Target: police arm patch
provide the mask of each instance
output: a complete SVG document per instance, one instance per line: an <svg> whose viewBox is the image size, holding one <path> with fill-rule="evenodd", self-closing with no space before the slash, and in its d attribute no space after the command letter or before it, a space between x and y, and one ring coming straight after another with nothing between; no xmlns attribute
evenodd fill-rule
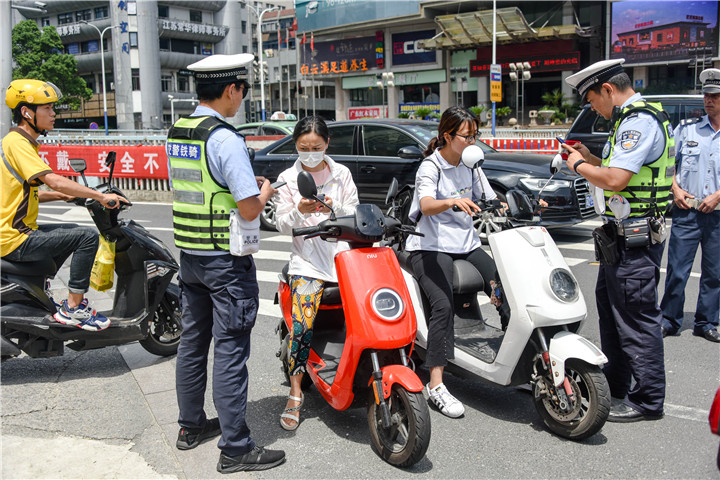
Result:
<svg viewBox="0 0 720 480"><path fill-rule="evenodd" d="M638 144L642 135L641 131L633 130L628 130L621 133L619 140L620 145L623 150L631 150L635 148Z"/></svg>

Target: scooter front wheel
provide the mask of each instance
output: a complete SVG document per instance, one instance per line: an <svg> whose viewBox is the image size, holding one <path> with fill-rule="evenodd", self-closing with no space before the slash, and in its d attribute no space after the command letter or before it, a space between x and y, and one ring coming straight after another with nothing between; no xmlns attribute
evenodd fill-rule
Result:
<svg viewBox="0 0 720 480"><path fill-rule="evenodd" d="M159 356L171 356L176 354L180 340L180 336L182 332L180 301L180 294L179 287L174 283L169 284L165 294L148 325L149 329L148 336L138 342L149 352Z"/></svg>
<svg viewBox="0 0 720 480"><path fill-rule="evenodd" d="M572 390L572 400L565 408L561 408L556 388L565 388L562 384L558 387L554 386L550 375L545 375L535 383L533 390L533 398L536 409L549 429L562 437L577 441L585 439L597 433L603 426L608 418L610 406L610 398L609 387L605 376L599 367L576 359L571 359L566 362L565 369L566 377Z"/></svg>
<svg viewBox="0 0 720 480"><path fill-rule="evenodd" d="M389 428L384 427L380 406L376 404L372 388L369 394L367 414L372 441L378 454L389 464L400 467L408 467L413 465L423 458L429 445L431 433L430 414L427 404L421 392L409 392L400 385L396 384L392 388L391 395L386 400L389 409L391 424Z"/></svg>

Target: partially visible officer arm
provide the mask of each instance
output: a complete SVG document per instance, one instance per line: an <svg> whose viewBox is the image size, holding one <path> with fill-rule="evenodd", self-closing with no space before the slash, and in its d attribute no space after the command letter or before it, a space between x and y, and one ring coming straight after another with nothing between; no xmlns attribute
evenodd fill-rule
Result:
<svg viewBox="0 0 720 480"><path fill-rule="evenodd" d="M271 187L269 181L261 177L255 177L253 172L245 143L242 137L227 129L221 128L212 133L208 141L208 156L210 167L214 174L220 172L220 178L224 179L237 204L240 215L246 220L251 221L257 218L263 210L267 201L278 191Z"/></svg>
<svg viewBox="0 0 720 480"><path fill-rule="evenodd" d="M612 191L621 191L628 185L632 176L638 173L646 160L652 157L657 149L655 145L659 143L664 149L665 141L658 123L650 114L637 114L626 119L619 125L611 160L608 167L598 167L586 162L577 165L577 172L593 184L602 189ZM582 154L568 145L562 145L570 152L567 163L571 170L579 160L584 159Z"/></svg>

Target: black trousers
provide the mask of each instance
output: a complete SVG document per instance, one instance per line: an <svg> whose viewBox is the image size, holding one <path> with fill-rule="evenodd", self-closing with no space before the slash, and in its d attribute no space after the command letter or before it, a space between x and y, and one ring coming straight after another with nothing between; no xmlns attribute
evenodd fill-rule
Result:
<svg viewBox="0 0 720 480"><path fill-rule="evenodd" d="M453 260L462 259L467 260L477 268L484 280L485 285L484 291L489 297L491 293L490 281L495 280L497 272L493 259L481 247L467 253L453 254L434 251L417 251L412 253L409 259L414 273L430 304L430 317L428 321L428 334L427 355L425 363L428 367L447 366L447 360L454 358L454 319L453 296ZM498 309L502 320L505 325L509 318L509 307L504 303Z"/></svg>
<svg viewBox="0 0 720 480"><path fill-rule="evenodd" d="M176 388L179 410L179 426L189 428L200 428L205 425L206 417L204 406L208 373L207 367L210 344L214 339L213 388L213 398L222 431L218 446L225 454L232 456L243 455L255 447L245 418L248 387L248 372L246 363L249 357L251 330L255 323L259 302L255 266L252 256L200 256L181 252L179 274L181 293L183 330L176 360Z"/></svg>
<svg viewBox="0 0 720 480"><path fill-rule="evenodd" d="M661 331L662 313L658 305L657 290L664 244L656 244L649 247L625 250L622 236L619 242L620 262L613 266L600 265L596 289L596 297L602 350L609 360L604 369L612 396L616 398L628 397L628 403L637 410L645 414L662 414L663 410L666 383L664 365L664 347ZM632 378L636 383L631 387Z"/></svg>

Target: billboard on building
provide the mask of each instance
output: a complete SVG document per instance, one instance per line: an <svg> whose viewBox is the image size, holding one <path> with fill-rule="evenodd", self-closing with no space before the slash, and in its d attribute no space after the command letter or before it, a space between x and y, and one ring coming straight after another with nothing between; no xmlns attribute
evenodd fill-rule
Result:
<svg viewBox="0 0 720 480"><path fill-rule="evenodd" d="M678 61L718 55L718 4L717 0L703 1L658 1L652 2L636 0L612 2L611 25L610 58L625 58L627 64Z"/></svg>
<svg viewBox="0 0 720 480"><path fill-rule="evenodd" d="M370 69L381 68L383 59L382 46L378 47L377 36L373 36L321 42L301 42L300 58L301 64L300 71L303 76L328 75L345 74L343 73L359 74Z"/></svg>
<svg viewBox="0 0 720 480"><path fill-rule="evenodd" d="M383 0L295 0L295 6L299 32L306 32L345 25L418 13L420 0L387 1Z"/></svg>
<svg viewBox="0 0 720 480"><path fill-rule="evenodd" d="M398 33L392 35L392 65L404 65L426 63L436 63L436 52L433 50L425 50L419 46L419 42L435 35L435 30L427 30L423 31Z"/></svg>

